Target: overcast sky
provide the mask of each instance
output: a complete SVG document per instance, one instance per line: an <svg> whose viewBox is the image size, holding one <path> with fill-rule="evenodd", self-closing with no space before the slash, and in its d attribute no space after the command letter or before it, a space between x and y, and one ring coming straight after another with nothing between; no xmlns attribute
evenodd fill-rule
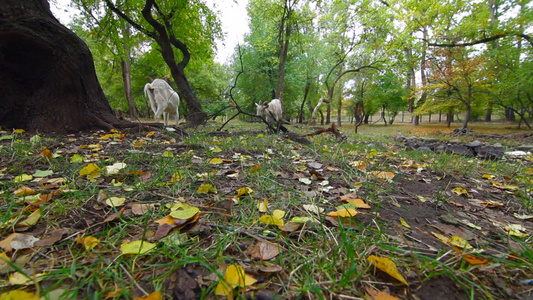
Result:
<svg viewBox="0 0 533 300"><path fill-rule="evenodd" d="M248 24L248 19L246 11L246 6L249 0L207 0L206 1L220 17L222 24L222 28L226 37L224 41L217 41L218 52L216 56L215 61L222 63L228 61L238 43L243 43L243 35L249 31ZM49 2L52 12L60 22L67 26L71 19L77 12L68 5L72 2L69 0L57 0Z"/></svg>

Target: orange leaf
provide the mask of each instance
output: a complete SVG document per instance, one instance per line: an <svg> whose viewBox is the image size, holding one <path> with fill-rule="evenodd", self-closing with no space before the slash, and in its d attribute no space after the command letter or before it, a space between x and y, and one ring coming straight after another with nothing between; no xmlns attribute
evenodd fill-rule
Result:
<svg viewBox="0 0 533 300"><path fill-rule="evenodd" d="M46 157L50 159L52 158L52 155L50 150L48 149L46 149L42 151L39 155L45 156Z"/></svg>
<svg viewBox="0 0 533 300"><path fill-rule="evenodd" d="M476 256L468 254L467 254L463 256L463 258L464 260L471 265L476 265L485 264L487 263L492 260L489 258L476 257Z"/></svg>

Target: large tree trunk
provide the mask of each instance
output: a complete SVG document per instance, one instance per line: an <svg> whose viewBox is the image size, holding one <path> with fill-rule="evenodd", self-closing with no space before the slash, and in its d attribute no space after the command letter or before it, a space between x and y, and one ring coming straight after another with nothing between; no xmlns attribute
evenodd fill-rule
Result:
<svg viewBox="0 0 533 300"><path fill-rule="evenodd" d="M111 128L122 123L115 116L98 82L91 53L83 41L59 22L52 14L47 0L4 0L0 6L0 123L3 128L20 128L30 131L66 133L95 128Z"/></svg>

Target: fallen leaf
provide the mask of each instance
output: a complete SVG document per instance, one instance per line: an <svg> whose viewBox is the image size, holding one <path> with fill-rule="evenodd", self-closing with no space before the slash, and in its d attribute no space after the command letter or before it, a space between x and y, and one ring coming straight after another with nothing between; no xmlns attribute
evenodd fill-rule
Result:
<svg viewBox="0 0 533 300"><path fill-rule="evenodd" d="M13 290L11 291L5 292L0 295L0 300L38 300L42 298L39 295L27 292L23 290Z"/></svg>
<svg viewBox="0 0 533 300"><path fill-rule="evenodd" d="M156 207L156 204L150 204L136 203L132 203L131 207L133 215L142 215L148 212Z"/></svg>
<svg viewBox="0 0 533 300"><path fill-rule="evenodd" d="M162 154L163 157L174 157L174 154L170 151L166 150L168 151L164 151Z"/></svg>
<svg viewBox="0 0 533 300"><path fill-rule="evenodd" d="M371 207L361 199L359 198L355 199L349 199L345 200L346 202L351 203L355 205L355 207L363 209L370 209Z"/></svg>
<svg viewBox="0 0 533 300"><path fill-rule="evenodd" d="M284 221L283 220L272 215L264 215L260 217L259 221L264 224L269 225L275 225L279 227L283 226L284 225Z"/></svg>
<svg viewBox="0 0 533 300"><path fill-rule="evenodd" d="M400 221L401 225L405 227L406 228L410 228L410 225L401 217L400 216Z"/></svg>
<svg viewBox="0 0 533 300"><path fill-rule="evenodd" d="M391 180L394 178L395 174L391 172L381 171L374 171L373 173L377 178Z"/></svg>
<svg viewBox="0 0 533 300"><path fill-rule="evenodd" d="M279 250L280 248L278 244L273 243L266 241L260 241L255 244L255 245L251 251L251 259L254 260L268 260L272 259L278 255L280 251Z"/></svg>
<svg viewBox="0 0 533 300"><path fill-rule="evenodd" d="M134 300L160 300L162 299L162 295L160 291L155 291L157 292L153 292L148 295L141 297L134 298Z"/></svg>
<svg viewBox="0 0 533 300"><path fill-rule="evenodd" d="M17 175L14 179L14 182L20 182L29 181L33 179L33 176L28 174L22 174L18 176Z"/></svg>
<svg viewBox="0 0 533 300"><path fill-rule="evenodd" d="M189 219L193 217L197 214L198 214L200 210L196 207L191 206L183 209L181 209L175 210L170 213L170 217L171 216L176 219Z"/></svg>
<svg viewBox="0 0 533 300"><path fill-rule="evenodd" d="M85 238L84 237L83 244L86 250L91 250L93 249L100 244L100 240L92 236L89 236Z"/></svg>
<svg viewBox="0 0 533 300"><path fill-rule="evenodd" d="M38 177L40 178L49 176L54 174L54 171L52 170L36 170L36 171L33 175L34 177Z"/></svg>
<svg viewBox="0 0 533 300"><path fill-rule="evenodd" d="M123 206L127 199L122 197L111 197L107 199L106 198L105 202L108 206L115 207Z"/></svg>
<svg viewBox="0 0 533 300"><path fill-rule="evenodd" d="M99 172L101 169L99 166L93 163L90 163L79 171L80 176L86 176L84 175L90 176L95 174Z"/></svg>
<svg viewBox="0 0 533 300"><path fill-rule="evenodd" d="M391 295L387 292L386 291L382 291L374 290L374 289L370 287L366 287L366 291L367 293L365 299L368 300L396 300L400 299L396 297Z"/></svg>
<svg viewBox="0 0 533 300"><path fill-rule="evenodd" d="M105 167L108 175L111 175L118 174L120 171L121 170L127 167L127 164L119 162L117 162L110 166L107 166Z"/></svg>
<svg viewBox="0 0 533 300"><path fill-rule="evenodd" d="M351 209L342 209L335 211L329 212L327 215L331 217L340 217L344 218L348 217L352 217L356 215L357 215L357 211L355 209L349 208Z"/></svg>
<svg viewBox="0 0 533 300"><path fill-rule="evenodd" d="M319 223L319 222L316 218L310 217L293 217L290 221L298 224L308 223L307 222Z"/></svg>
<svg viewBox="0 0 533 300"><path fill-rule="evenodd" d="M254 284L257 280L251 276L246 274L243 268L237 265L230 265L225 272L224 279L220 280L216 288L215 293L217 295L227 296L228 297L233 295L233 288L238 287L244 287L249 286Z"/></svg>
<svg viewBox="0 0 533 300"><path fill-rule="evenodd" d="M443 235L438 233L432 232L433 235L442 242L446 244L448 244L449 238Z"/></svg>
<svg viewBox="0 0 533 300"><path fill-rule="evenodd" d="M527 237L528 235L526 232L526 228L521 224L510 224L504 227L504 228L511 236L522 237Z"/></svg>
<svg viewBox="0 0 533 300"><path fill-rule="evenodd" d="M324 209L320 207L319 207L315 204L306 204L301 206L308 212L315 214L319 214L324 212Z"/></svg>
<svg viewBox="0 0 533 300"><path fill-rule="evenodd" d="M522 220L526 220L533 219L533 215L519 214L515 213L513 214L515 218Z"/></svg>
<svg viewBox="0 0 533 300"><path fill-rule="evenodd" d="M39 208L32 213L24 220L16 224L15 227L29 227L35 225L41 217L42 213L41 209Z"/></svg>
<svg viewBox="0 0 533 300"><path fill-rule="evenodd" d="M448 244L455 246L463 250L472 249L474 248L465 240L460 237L456 236L453 236L448 239Z"/></svg>
<svg viewBox="0 0 533 300"><path fill-rule="evenodd" d="M463 195L467 197L468 199L470 196L467 190L461 187L457 187L451 190L458 195Z"/></svg>
<svg viewBox="0 0 533 300"><path fill-rule="evenodd" d="M388 274L402 283L406 285L408 285L407 281L404 278L399 272L394 262L388 258L384 257L378 257L374 255L370 255L367 259L367 261L382 271Z"/></svg>
<svg viewBox="0 0 533 300"><path fill-rule="evenodd" d="M150 251L156 247L156 244L151 243L141 240L137 240L129 243L125 243L127 242L121 244L121 248L122 254L130 254L141 255L146 253Z"/></svg>
<svg viewBox="0 0 533 300"><path fill-rule="evenodd" d="M82 163L84 161L83 157L79 154L75 154L71 157L70 162L71 163Z"/></svg>
<svg viewBox="0 0 533 300"><path fill-rule="evenodd" d="M36 195L38 192L27 186L24 185L22 186L13 192L15 196L23 196Z"/></svg>
<svg viewBox="0 0 533 300"><path fill-rule="evenodd" d="M209 164L218 165L218 164L222 164L223 162L224 161L220 158L211 158L213 159L209 160Z"/></svg>
<svg viewBox="0 0 533 300"><path fill-rule="evenodd" d="M45 237L35 243L34 246L39 247L46 247L54 245L54 244L62 239L63 235L67 233L67 231L63 229L59 229L52 232Z"/></svg>
<svg viewBox="0 0 533 300"><path fill-rule="evenodd" d="M299 182L300 182L304 184L309 185L313 182L309 179L307 178L299 178Z"/></svg>
<svg viewBox="0 0 533 300"><path fill-rule="evenodd" d="M0 241L0 248L4 249L6 252L10 252L13 250L20 250L29 248L34 247L34 245L39 239L32 236L18 233L13 233L4 239L5 240Z"/></svg>
<svg viewBox="0 0 533 300"><path fill-rule="evenodd" d="M259 212L268 212L268 200L266 199L262 199L264 200L257 204L257 205Z"/></svg>
<svg viewBox="0 0 533 300"><path fill-rule="evenodd" d="M211 193L216 194L217 192L216 187L210 184L203 184L197 189L196 193L201 194L206 194Z"/></svg>
<svg viewBox="0 0 533 300"><path fill-rule="evenodd" d="M478 265L485 264L491 261L491 258L476 257L476 256L468 254L467 254L463 256L463 258L464 260L471 265Z"/></svg>
<svg viewBox="0 0 533 300"><path fill-rule="evenodd" d="M253 189L252 189L248 187L242 187L237 190L237 196L239 197L245 195L250 195L254 192Z"/></svg>

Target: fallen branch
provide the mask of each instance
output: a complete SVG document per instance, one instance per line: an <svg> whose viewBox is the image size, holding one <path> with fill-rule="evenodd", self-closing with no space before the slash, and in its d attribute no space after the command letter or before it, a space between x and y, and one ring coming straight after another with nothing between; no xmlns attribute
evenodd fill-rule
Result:
<svg viewBox="0 0 533 300"><path fill-rule="evenodd" d="M324 133L325 132L330 132L335 135L337 141L340 142L346 141L347 137L339 131L338 130L336 124L337 123L332 123L331 127L329 128L320 128L315 131L315 132L303 135L303 137L310 136L312 136Z"/></svg>

